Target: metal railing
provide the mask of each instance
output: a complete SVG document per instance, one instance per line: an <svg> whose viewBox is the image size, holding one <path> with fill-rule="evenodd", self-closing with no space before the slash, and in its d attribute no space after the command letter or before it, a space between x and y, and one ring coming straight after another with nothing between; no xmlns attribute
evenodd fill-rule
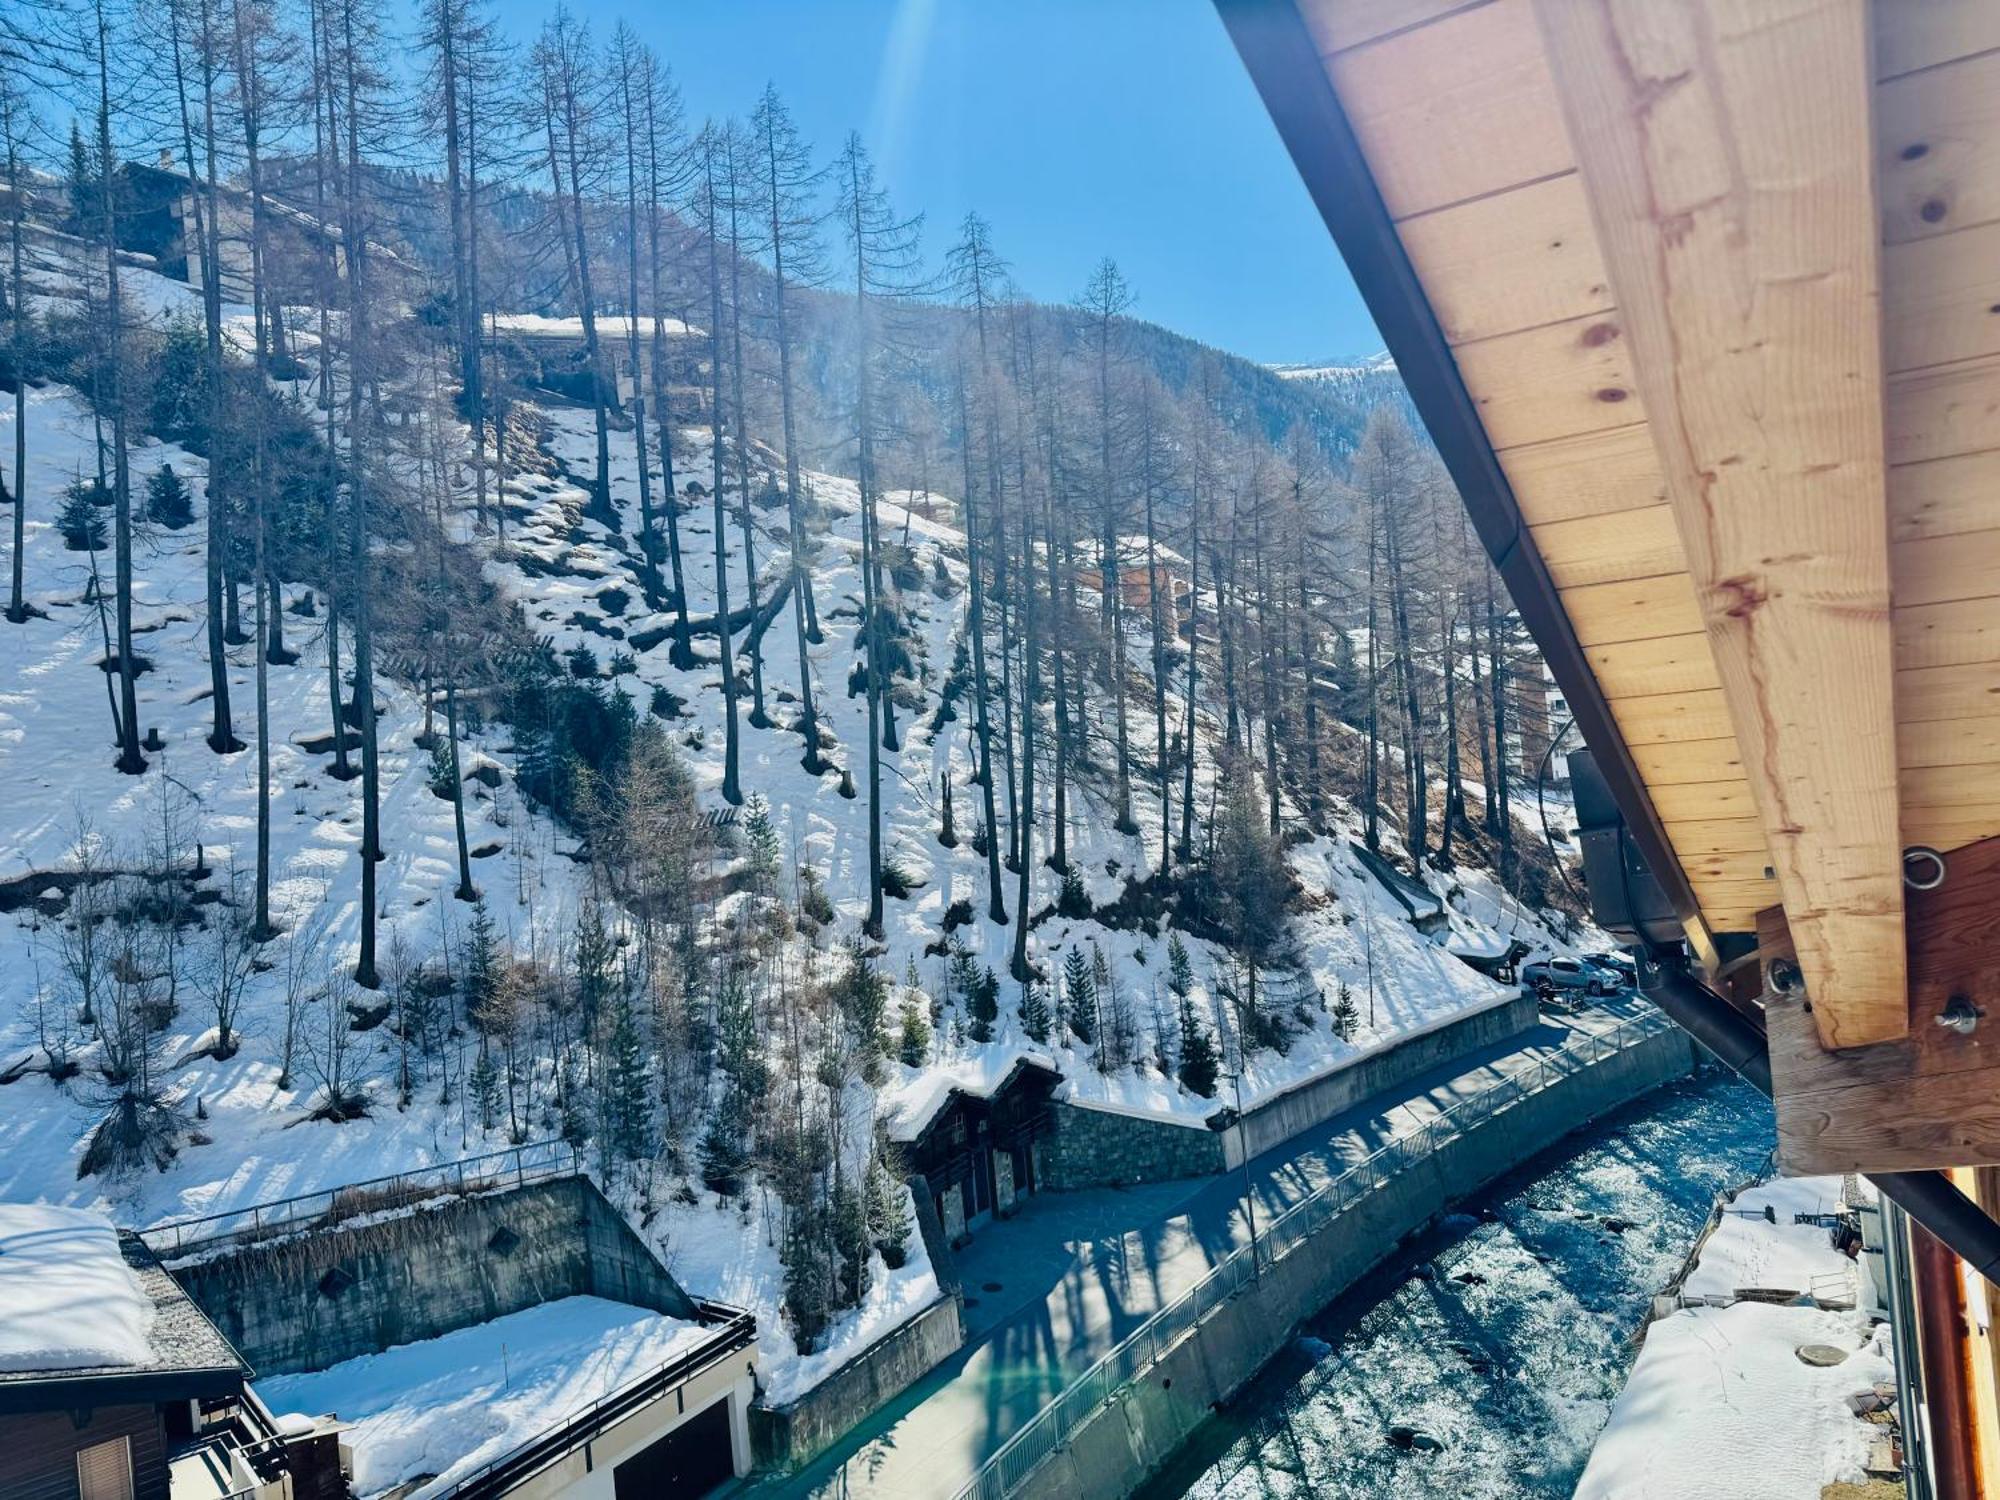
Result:
<svg viewBox="0 0 2000 1500"><path fill-rule="evenodd" d="M1310 1238L1333 1219L1438 1149L1522 1100L1584 1070L1608 1056L1674 1027L1664 1015L1651 1012L1630 1017L1603 1033L1586 1033L1554 1053L1440 1112L1427 1123L1356 1162L1271 1221L1252 1242L1234 1250L1182 1296L1158 1310L1011 1435L954 1494L953 1500L1003 1500L1016 1492L1045 1459L1065 1446L1079 1427L1155 1364L1176 1342L1273 1263Z"/></svg>
<svg viewBox="0 0 2000 1500"><path fill-rule="evenodd" d="M520 1186L580 1171L580 1156L569 1143L553 1139L230 1210L161 1222L138 1231L139 1238L154 1254L168 1260L225 1245L244 1245L335 1223L363 1214L400 1208L435 1197Z"/></svg>

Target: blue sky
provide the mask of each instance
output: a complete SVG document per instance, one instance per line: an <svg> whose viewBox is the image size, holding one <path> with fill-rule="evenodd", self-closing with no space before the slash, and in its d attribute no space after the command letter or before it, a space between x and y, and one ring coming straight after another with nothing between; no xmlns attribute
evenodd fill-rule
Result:
<svg viewBox="0 0 2000 1500"><path fill-rule="evenodd" d="M1254 359L1273 362L1373 353L1381 343L1209 0L658 0L617 5L571 0L601 40L623 13L673 68L693 118L746 112L768 80L777 83L815 147L830 155L849 129L861 129L900 211L927 214L927 244L940 253L967 209L985 214L1024 288L1047 301L1073 298L1100 256L1116 257L1138 296L1133 313ZM499 0L503 22L522 41L532 37L554 0Z"/></svg>

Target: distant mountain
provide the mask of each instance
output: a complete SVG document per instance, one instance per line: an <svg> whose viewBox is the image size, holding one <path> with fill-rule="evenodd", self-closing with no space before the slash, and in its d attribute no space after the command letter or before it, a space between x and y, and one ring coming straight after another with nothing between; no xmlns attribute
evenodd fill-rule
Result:
<svg viewBox="0 0 2000 1500"><path fill-rule="evenodd" d="M1301 363L1281 363L1267 366L1273 373L1284 379L1310 381L1363 377L1396 372L1395 361L1384 349L1366 357L1332 358Z"/></svg>

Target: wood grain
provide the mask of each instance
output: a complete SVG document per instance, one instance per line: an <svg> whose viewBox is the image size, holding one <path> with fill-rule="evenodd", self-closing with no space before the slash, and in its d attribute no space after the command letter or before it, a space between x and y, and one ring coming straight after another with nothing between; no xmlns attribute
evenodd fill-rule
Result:
<svg viewBox="0 0 2000 1500"><path fill-rule="evenodd" d="M1956 56L1956 60L1926 72L1882 84L1876 93L1876 134L1884 238L1890 245L2000 219L2000 155L1992 147L2000 132L2000 51ZM1929 7L1885 4L1880 9L1907 13ZM1997 18L2000 11L1980 0L1981 7Z"/></svg>
<svg viewBox="0 0 2000 1500"><path fill-rule="evenodd" d="M1609 700L1720 687L1706 632L1641 640L1619 642L1587 648L1586 654L1594 677Z"/></svg>
<svg viewBox="0 0 2000 1500"><path fill-rule="evenodd" d="M1450 14L1432 23L1332 57L1327 68L1389 211L1396 220L1562 173L1574 164L1528 0L1496 0L1491 4Z"/></svg>
<svg viewBox="0 0 2000 1500"><path fill-rule="evenodd" d="M1686 572L1686 563L1671 507L1660 505L1633 510L1543 524L1531 528L1542 558L1559 589L1594 583L1621 581Z"/></svg>
<svg viewBox="0 0 2000 1500"><path fill-rule="evenodd" d="M1599 314L1461 345L1456 352L1461 376L1475 403L1492 446L1501 450L1632 424L1645 418L1623 329L1616 314Z"/></svg>
<svg viewBox="0 0 2000 1500"><path fill-rule="evenodd" d="M1823 1040L1831 1046L1881 1042L1907 1033L1889 589L1880 296L1868 6L1861 0L1801 0L1779 12L1757 0L1690 0L1670 6L1617 5L1611 0L1538 0L1537 15L1611 280L1620 325L1663 469L1749 778L1753 781Z"/></svg>
<svg viewBox="0 0 2000 1500"><path fill-rule="evenodd" d="M1611 310L1609 285L1579 181L1573 172L1404 220L1399 227L1402 242L1449 343L1458 344Z"/></svg>
<svg viewBox="0 0 2000 1500"><path fill-rule="evenodd" d="M2000 837L1949 851L1946 881L1934 891L1908 893L1906 922L1911 1028L1906 1038L1884 1045L1844 1050L1823 1049L1813 1015L1818 997L1772 1003L1766 1013L1782 1169L1795 1174L1916 1169L2000 1162ZM1988 1014L1971 1036L1961 1036L1936 1024L1951 996L1964 995ZM1789 935L1781 910L1760 914L1759 941L1778 952L1788 951Z"/></svg>
<svg viewBox="0 0 2000 1500"><path fill-rule="evenodd" d="M1497 455L1526 519L1536 525L1666 503L1665 482L1645 424L1637 424L1538 444L1517 446Z"/></svg>

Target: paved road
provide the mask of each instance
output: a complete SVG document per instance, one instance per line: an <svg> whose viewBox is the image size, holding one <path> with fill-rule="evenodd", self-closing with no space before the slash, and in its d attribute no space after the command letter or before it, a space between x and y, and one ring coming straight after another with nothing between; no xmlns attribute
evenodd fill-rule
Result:
<svg viewBox="0 0 2000 1500"><path fill-rule="evenodd" d="M1207 1274L1214 1264L1248 1239L1243 1172L1189 1181L1036 1196L1013 1219L984 1227L956 1258L966 1294L966 1346L797 1477L758 1487L776 1494L885 1500L941 1500L956 1491L1001 1443L1136 1326ZM1442 1110L1565 1046L1576 1030L1602 1031L1646 1006L1629 995L1576 1018L1545 1018L1534 1030L1431 1072L1337 1115L1249 1163L1250 1202L1261 1225L1368 1153L1425 1125Z"/></svg>

